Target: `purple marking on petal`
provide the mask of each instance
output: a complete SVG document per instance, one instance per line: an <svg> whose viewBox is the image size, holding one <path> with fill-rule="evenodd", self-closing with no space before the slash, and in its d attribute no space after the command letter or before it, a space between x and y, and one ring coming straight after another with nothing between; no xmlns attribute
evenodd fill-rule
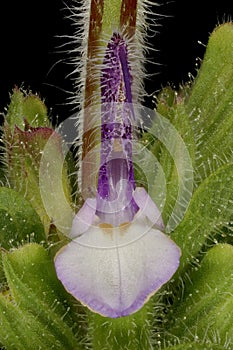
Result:
<svg viewBox="0 0 233 350"><path fill-rule="evenodd" d="M126 43L122 36L118 33L114 33L110 41L107 46L105 57L103 61L103 67L101 71L101 111L102 115L101 126L101 149L100 166L98 180L97 213L101 220L105 220L109 223L116 225L120 224L123 218L127 221L131 221L138 209L138 207L132 196L135 186L134 174L132 158L132 128L134 119L134 112L132 102L132 94L131 90L132 78L128 61L128 56ZM123 181L129 183L124 185L124 199L121 195L121 202L118 199L118 204L114 202L120 197L116 190L117 184ZM122 202L121 208L118 206ZM109 208L106 214L106 208ZM110 216L109 209L112 213ZM115 217L113 214L115 210Z"/></svg>
<svg viewBox="0 0 233 350"><path fill-rule="evenodd" d="M101 80L101 91L102 103L111 102L120 102L125 101L132 104L132 98L131 87L132 79L128 62L128 58L127 47L125 41L122 36L118 33L113 33L113 35L110 42L108 43L101 73L102 73Z"/></svg>
<svg viewBox="0 0 233 350"><path fill-rule="evenodd" d="M127 164L127 159L118 157L115 154L116 158L110 160L104 165L106 166L100 168L99 177L102 182L98 192L97 199L97 214L103 223L104 222L110 223L114 226L117 226L124 222L128 222L133 220L135 214L138 210L138 207L132 195L134 190L132 183L129 179L129 175L128 168L133 165Z"/></svg>

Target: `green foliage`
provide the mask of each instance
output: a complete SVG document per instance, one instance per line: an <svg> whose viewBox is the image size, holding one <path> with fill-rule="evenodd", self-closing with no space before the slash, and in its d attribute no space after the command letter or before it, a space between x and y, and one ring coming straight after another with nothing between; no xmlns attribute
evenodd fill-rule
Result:
<svg viewBox="0 0 233 350"><path fill-rule="evenodd" d="M70 307L67 305L66 294L57 279L52 260L49 257L43 247L37 244L28 244L10 253L4 253L2 263L8 284L9 292L4 294L0 294L0 322L1 326L0 337L0 341L8 349L20 350L35 349L79 349L77 341L71 329L75 327L70 314Z"/></svg>
<svg viewBox="0 0 233 350"><path fill-rule="evenodd" d="M194 193L184 217L182 221L175 231L171 235L171 236L181 248L182 252L181 263L177 274L181 275L184 271L195 259L205 244L209 242L211 237L212 242L215 236L224 232L224 228L229 226L232 218L233 208L232 194L233 192L233 164L226 164L213 173L201 183Z"/></svg>
<svg viewBox="0 0 233 350"><path fill-rule="evenodd" d="M232 44L233 40L233 24L230 22L216 28L210 37L203 62L202 63L197 77L192 87L191 95L186 105L187 113L189 114L196 145L196 166L195 170L196 180L198 184L205 178L223 164L232 160L233 139L232 136L233 110L232 106L233 86L233 68L232 64L233 58Z"/></svg>
<svg viewBox="0 0 233 350"><path fill-rule="evenodd" d="M89 327L93 331L89 333L91 344L91 348L97 350L119 350L128 349L132 350L151 349L151 339L152 331L151 333L152 320L148 315L149 311L150 312L152 305L150 301L149 303L136 313L132 315L126 317L115 319L106 318L94 313L88 312L88 317Z"/></svg>
<svg viewBox="0 0 233 350"><path fill-rule="evenodd" d="M224 347L223 347L219 345L215 345L211 343L203 344L198 344L194 342L190 343L186 343L173 346L166 347L165 350L201 350L224 350Z"/></svg>
<svg viewBox="0 0 233 350"><path fill-rule="evenodd" d="M61 198L56 198L59 195L61 187L65 197L65 201L71 203L71 192L70 183L68 177L68 167L63 150L62 138L49 125L49 120L47 114L47 110L43 103L37 96L30 94L28 95L20 89L15 89L12 95L5 119L3 130L5 146L3 157L6 171L5 171L10 187L24 195L34 208L39 216L45 228L46 233L49 233L50 224L60 218L62 212L65 213ZM41 193L42 189L39 182L40 171L45 171L45 176L48 180L48 185L54 184L58 185L46 189L47 193L53 193L53 198L50 198L50 203L48 204L51 208L55 197L56 204L60 203L60 213L58 213L58 207L48 213L44 205ZM41 169L42 161L45 149L50 153L50 159L56 160L51 164L56 164L56 168L50 169L50 174L48 170ZM60 172L62 172L62 182L61 184L56 181L56 175L60 177ZM68 216L72 216L69 212Z"/></svg>
<svg viewBox="0 0 233 350"><path fill-rule="evenodd" d="M196 339L201 342L210 343L215 343L219 344L219 348L232 349L233 345L233 297L232 293L233 285L233 277L232 273L233 267L233 249L232 245L224 244L219 244L207 252L199 268L195 269L190 275L188 280L186 281L184 290L174 304L172 310L172 317L167 316L172 326L168 325L168 333L175 336L180 342L189 339L191 341Z"/></svg>
<svg viewBox="0 0 233 350"><path fill-rule="evenodd" d="M37 213L28 201L20 194L12 189L4 187L0 187L0 241L1 247L7 249L18 246L25 243L30 242L36 242L41 243L45 242L46 237L45 236L44 228Z"/></svg>
<svg viewBox="0 0 233 350"><path fill-rule="evenodd" d="M151 130L143 135L141 144L153 158L138 159L137 183L146 185L154 201L161 203L167 231L182 250L181 265L171 281L164 287L136 314L117 319L109 319L93 313L77 302L66 292L56 276L53 261L55 251L65 242L61 233L66 234L71 224L74 204L72 198L76 184L69 179L69 162L65 162L62 138L51 128L45 105L38 97L16 88L13 92L4 123L4 170L1 176L11 188L0 187L0 242L2 249L0 265L0 342L5 350L49 349L86 350L220 350L233 348L233 309L232 288L233 251L232 242L233 183L232 151L233 147L232 129L233 125L233 28L232 23L227 23L216 28L210 37L205 56L195 81L175 92L171 87L164 88L157 97L157 116L152 122ZM148 176L145 162L149 159L154 159L156 168Z"/></svg>

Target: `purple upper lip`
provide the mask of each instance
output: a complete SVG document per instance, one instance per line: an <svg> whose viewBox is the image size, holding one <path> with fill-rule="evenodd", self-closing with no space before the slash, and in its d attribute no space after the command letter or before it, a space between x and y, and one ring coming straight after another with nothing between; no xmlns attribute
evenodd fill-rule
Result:
<svg viewBox="0 0 233 350"><path fill-rule="evenodd" d="M108 44L101 73L101 113L102 117L101 124L101 155L98 179L97 214L102 220L117 226L123 221L132 221L135 214L139 209L132 196L132 193L135 189L135 185L132 155L132 145L134 112L132 104L132 100L131 87L132 79L128 62L128 55L125 41L119 33L113 33L111 40ZM115 213L114 217L111 213L106 213L106 201L110 204L111 211ZM119 209L119 197L123 206ZM118 183L118 194L116 190ZM118 198L118 204L115 203Z"/></svg>

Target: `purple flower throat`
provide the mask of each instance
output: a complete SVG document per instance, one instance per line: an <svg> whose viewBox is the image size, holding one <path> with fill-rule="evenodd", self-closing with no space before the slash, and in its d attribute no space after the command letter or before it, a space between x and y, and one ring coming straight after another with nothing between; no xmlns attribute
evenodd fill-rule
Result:
<svg viewBox="0 0 233 350"><path fill-rule="evenodd" d="M133 124L135 119L132 101L132 91L131 93L132 78L128 61L128 56L126 43L122 36L118 33L113 33L110 42L108 43L101 72L101 138L100 161L100 167L98 177L97 214L101 220L114 226L118 226L122 223L131 221L139 208L133 199L132 194L135 189L135 183L132 156Z"/></svg>

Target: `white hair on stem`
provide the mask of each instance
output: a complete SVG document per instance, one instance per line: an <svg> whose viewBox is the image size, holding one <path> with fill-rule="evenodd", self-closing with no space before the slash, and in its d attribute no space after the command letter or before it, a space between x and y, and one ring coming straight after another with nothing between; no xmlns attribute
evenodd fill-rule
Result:
<svg viewBox="0 0 233 350"><path fill-rule="evenodd" d="M101 125L100 116L98 112L98 107L101 101L100 88L100 77L101 71L104 67L103 62L107 45L111 38L106 32L101 32L98 41L91 41L89 37L91 23L90 22L92 16L91 12L93 0L73 0L71 6L66 3L68 13L67 17L71 22L74 28L74 34L71 36L66 36L66 40L69 39L70 48L68 53L70 57L70 61L74 68L71 74L74 84L74 93L69 99L74 108L77 113L76 128L77 126L77 139L76 146L78 161L77 168L79 169L78 180L80 189L82 185L82 159L85 152L83 143L86 138L82 135L85 135L87 126L90 132L88 135L89 142L88 149L94 148L96 135L92 134ZM137 4L136 19L136 25L134 29L134 35L130 36L127 26L120 28L112 27L112 32L121 32L127 45L129 65L132 77L132 91L133 103L142 103L146 93L144 87L144 78L150 74L145 72L146 54L153 49L147 39L150 33L155 32L155 16L152 12L152 6L159 5L149 0L138 0L134 2ZM89 115L89 123L85 121L86 116L84 110L88 108ZM94 46L94 55L89 55L91 45ZM106 0L95 2L100 8ZM93 26L97 28L100 24L96 22ZM87 95L87 89L92 92ZM139 120L140 126L143 121Z"/></svg>

